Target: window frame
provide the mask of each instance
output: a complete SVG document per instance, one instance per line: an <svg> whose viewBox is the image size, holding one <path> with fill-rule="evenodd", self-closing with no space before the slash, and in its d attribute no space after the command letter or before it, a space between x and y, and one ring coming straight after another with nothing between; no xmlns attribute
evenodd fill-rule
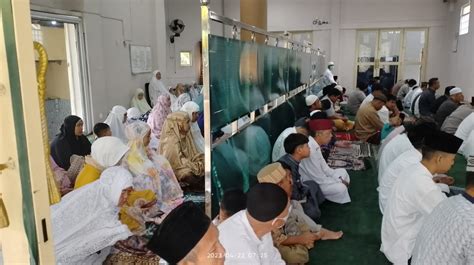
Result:
<svg viewBox="0 0 474 265"><path fill-rule="evenodd" d="M465 35L469 33L470 14L470 7L471 3L469 2L468 2L461 7L460 15L459 32L459 36ZM467 27L463 27L463 22L466 22L466 21L462 21L466 19L467 16ZM466 8L469 8L469 11L465 13L464 12Z"/></svg>

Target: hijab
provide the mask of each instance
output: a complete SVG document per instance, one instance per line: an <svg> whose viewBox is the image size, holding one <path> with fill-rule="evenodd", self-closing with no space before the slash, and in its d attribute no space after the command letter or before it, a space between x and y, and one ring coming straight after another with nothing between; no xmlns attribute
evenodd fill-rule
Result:
<svg viewBox="0 0 474 265"><path fill-rule="evenodd" d="M150 130L150 128L146 122L138 121L131 124L127 125L126 130L126 135L129 141L128 146L129 144L130 149L129 153L126 159L129 169L132 173L136 175L143 174L147 175L149 174L148 170L154 167L154 166L151 160L150 161L146 152L146 147L144 144L144 138Z"/></svg>
<svg viewBox="0 0 474 265"><path fill-rule="evenodd" d="M91 151L91 155L94 160L103 168L108 168L117 165L125 154L126 154L129 149L129 147L122 142L119 138L111 136L106 136L97 139L92 145Z"/></svg>
<svg viewBox="0 0 474 265"><path fill-rule="evenodd" d="M191 122L191 133L198 152L203 153L204 153L204 138L198 125L197 122ZM194 102L190 101L185 103L181 109L181 111L188 113L190 119L191 121L193 117L193 113L195 113L200 111L199 105Z"/></svg>
<svg viewBox="0 0 474 265"><path fill-rule="evenodd" d="M104 122L105 123L109 125L112 132L112 135L119 138L120 139L125 143L127 142L127 138L126 138L124 130L125 130L123 121L124 117L124 116L127 112L127 111L124 107L117 105L118 106L114 106L108 116Z"/></svg>
<svg viewBox="0 0 474 265"><path fill-rule="evenodd" d="M84 156L90 154L91 150L91 145L87 138L84 135L78 136L75 135L75 128L77 123L82 119L77 116L71 115L65 118L63 124L61 125L60 132L55 138L51 144L51 155L58 166L66 170L68 170L70 166L70 156L75 155Z"/></svg>
<svg viewBox="0 0 474 265"><path fill-rule="evenodd" d="M200 176L204 174L204 169L203 164L200 164L202 153L199 153L193 141L190 130L186 131L184 129L186 125L190 122L189 116L186 112L178 111L168 115L163 127L161 134L161 139L159 149L159 153L161 154L169 161L177 177L180 178L179 174L176 173L180 169L185 168L189 168L195 176Z"/></svg>
<svg viewBox="0 0 474 265"><path fill-rule="evenodd" d="M148 118L147 122L150 127L151 127L152 133L155 138L160 139L162 128L165 121L167 117L171 112L171 100L169 95L161 95L157 100Z"/></svg>
<svg viewBox="0 0 474 265"><path fill-rule="evenodd" d="M119 210L118 205L122 191L127 188L132 187L132 176L127 170L121 167L112 167L105 170L101 175L99 180L71 192L62 198L61 202L50 207L51 209L53 235L55 251L55 255L58 263L63 264L86 264L90 257L110 246L114 245L117 241L125 239L132 235L128 228L120 222L118 214Z"/></svg>
<svg viewBox="0 0 474 265"><path fill-rule="evenodd" d="M159 96L164 95L168 95L170 94L168 90L166 88L162 80L158 80L156 77L157 73L161 73L160 69L153 72L149 85L149 93L151 101L151 102L155 103Z"/></svg>
<svg viewBox="0 0 474 265"><path fill-rule="evenodd" d="M127 122L129 123L138 120L142 115L142 114L138 108L134 107L127 109Z"/></svg>
<svg viewBox="0 0 474 265"><path fill-rule="evenodd" d="M131 107L133 107L137 108L140 112L142 115L152 109L151 108L147 102L144 95L145 95L143 89L139 88L137 88L134 96L131 101ZM143 95L142 99L140 99L137 97L141 94Z"/></svg>

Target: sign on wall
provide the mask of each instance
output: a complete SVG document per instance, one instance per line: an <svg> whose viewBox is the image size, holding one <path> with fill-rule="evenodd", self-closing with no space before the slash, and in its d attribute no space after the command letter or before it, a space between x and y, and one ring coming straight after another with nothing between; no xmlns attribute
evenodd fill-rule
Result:
<svg viewBox="0 0 474 265"><path fill-rule="evenodd" d="M152 64L151 47L149 46L130 45L130 49L131 67L132 74L136 74L152 72Z"/></svg>

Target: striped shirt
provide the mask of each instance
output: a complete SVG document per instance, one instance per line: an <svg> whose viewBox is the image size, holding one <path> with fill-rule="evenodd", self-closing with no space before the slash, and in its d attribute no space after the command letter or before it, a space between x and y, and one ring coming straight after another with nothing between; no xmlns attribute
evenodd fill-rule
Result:
<svg viewBox="0 0 474 265"><path fill-rule="evenodd" d="M465 193L452 197L440 203L426 219L421 230L418 235L413 253L412 264L448 264L453 265L470 264L474 264L474 198Z"/></svg>

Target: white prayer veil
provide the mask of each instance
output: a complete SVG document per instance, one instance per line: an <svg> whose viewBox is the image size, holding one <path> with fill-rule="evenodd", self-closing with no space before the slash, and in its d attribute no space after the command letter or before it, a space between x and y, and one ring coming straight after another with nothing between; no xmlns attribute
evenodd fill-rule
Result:
<svg viewBox="0 0 474 265"><path fill-rule="evenodd" d="M205 146L204 140L205 142L203 135L202 137L201 131L197 123L197 122L190 122L192 123L190 125L191 129L191 133L196 147L199 153L204 153L204 144ZM193 113L201 111L199 105L192 101L188 101L190 102L187 102L182 106L181 111L188 113L190 120L191 121L193 117Z"/></svg>
<svg viewBox="0 0 474 265"><path fill-rule="evenodd" d="M124 143L128 142L124 132L124 126L123 119L124 121L124 116L127 112L127 110L122 106L116 105L118 106L114 106L108 116L104 122L110 126L112 133L113 136L117 137L123 141Z"/></svg>
<svg viewBox="0 0 474 265"><path fill-rule="evenodd" d="M91 156L98 164L104 168L112 167L118 164L120 160L126 153L130 148L122 142L119 138L111 136L106 136L97 139L92 145L91 150Z"/></svg>
<svg viewBox="0 0 474 265"><path fill-rule="evenodd" d="M56 260L58 264L84 264L91 260L91 257L97 256L96 252L103 251L117 242L125 239L132 235L127 226L121 223L118 216L119 209L118 205L122 190L132 187L132 176L127 170L121 167L112 167L103 171L99 180L71 192L62 198L61 202L51 206L52 223Z"/></svg>

